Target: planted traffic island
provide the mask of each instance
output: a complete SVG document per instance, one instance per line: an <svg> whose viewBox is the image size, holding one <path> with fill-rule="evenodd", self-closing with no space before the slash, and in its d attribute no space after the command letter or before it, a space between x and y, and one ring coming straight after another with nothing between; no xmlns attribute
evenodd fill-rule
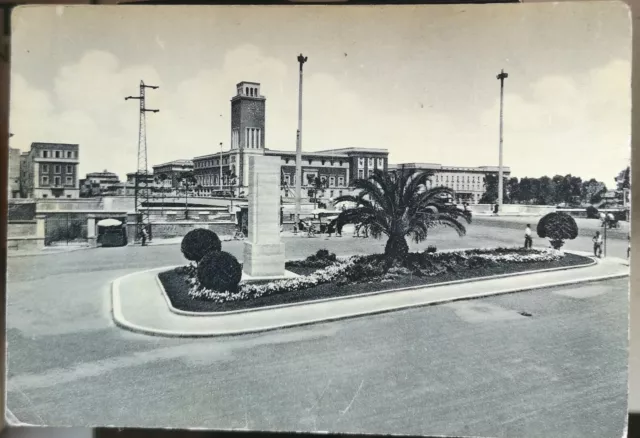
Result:
<svg viewBox="0 0 640 438"><path fill-rule="evenodd" d="M517 248L501 248L438 252L434 246L421 253L410 253L406 238L411 238L416 242L426 241L430 228L445 226L452 228L462 237L466 232L464 223L471 223L471 214L448 202L454 192L444 187L426 188L430 177L428 172L409 172L385 173L376 171L369 179L353 181L358 194L339 197L335 202L347 202L354 206L340 212L336 220L338 226L349 223L364 227L373 238L388 237L384 254L339 258L324 249L302 261L285 262L285 278L260 280L246 276L243 281L243 266L230 254L222 251L219 239L210 230L195 230L187 234L182 244L182 252L191 264L161 273L159 278L172 307L180 311L202 313L242 311L273 306L307 303L322 300L394 291L438 284L546 270L592 265L593 259L560 251L565 240L575 239L578 230L574 219L563 213L553 213L541 218L537 229L539 237L549 239L552 248L544 250ZM270 263L268 248L257 252L256 260L251 259L252 266L258 263Z"/></svg>
<svg viewBox="0 0 640 438"><path fill-rule="evenodd" d="M471 250L438 252L431 248L421 253L409 253L403 262L391 262L382 254L339 258L324 249L305 260L286 262L286 269L299 277L272 281L267 280L244 282L240 281L242 265L226 256L209 256L198 264L192 263L159 274L159 279L172 306L180 311L205 313L239 311L279 305L298 304L331 298L350 297L367 294L466 280L470 281L486 277L520 274L543 270L587 266L594 263L591 258L550 249L542 250L514 248L477 249ZM213 283L206 276L233 280L224 287L210 288ZM206 267L211 263L224 264L224 268L212 270ZM230 287L234 281L238 281L237 287Z"/></svg>

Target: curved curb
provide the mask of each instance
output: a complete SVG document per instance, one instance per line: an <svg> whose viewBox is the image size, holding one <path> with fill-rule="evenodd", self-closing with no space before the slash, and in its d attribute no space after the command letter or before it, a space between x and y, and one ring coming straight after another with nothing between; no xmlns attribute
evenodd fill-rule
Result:
<svg viewBox="0 0 640 438"><path fill-rule="evenodd" d="M329 322L354 318L363 316L383 314L396 311L442 304L459 301L478 299L492 296L503 295L533 290L595 282L620 278L628 277L630 273L622 273L553 282L528 286L524 286L476 294L469 294L450 298L427 300L417 303L389 306L374 310L353 312L337 316L329 316L288 323L273 324L260 327L242 329L230 331L203 331L183 332L150 328L135 324L127 320L122 313L120 306L120 296L119 285L122 278L137 274L133 273L115 280L112 284L112 313L115 324L120 327L131 331L147 335L166 337L193 338L233 336L266 332L288 328L305 326L325 322Z"/></svg>
<svg viewBox="0 0 640 438"><path fill-rule="evenodd" d="M568 270L591 267L599 262L591 257L586 257L591 259L591 262L586 264L519 272L480 277L474 277L466 279L420 285L362 293L314 300L310 300L276 305L251 308L220 312L199 312L185 311L174 307L162 283L159 278L159 274L166 271L159 272L155 275L156 283L160 289L170 311L178 315L194 317L216 317L263 311L314 304L369 297L379 295L419 289L425 289L443 286L449 286L472 282L477 282L542 273Z"/></svg>

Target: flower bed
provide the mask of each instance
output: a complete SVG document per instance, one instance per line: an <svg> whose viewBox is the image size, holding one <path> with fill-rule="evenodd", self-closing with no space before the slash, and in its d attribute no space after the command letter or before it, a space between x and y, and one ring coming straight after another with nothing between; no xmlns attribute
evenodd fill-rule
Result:
<svg viewBox="0 0 640 438"><path fill-rule="evenodd" d="M352 295L405 287L434 284L444 282L544 269L583 265L591 262L590 258L548 250L531 250L499 248L461 251L409 254L405 263L391 265L380 255L358 256L341 259L329 254L327 258L335 260L323 268L314 268L325 263L317 257L301 261L287 263L287 269L299 274L297 278L246 284L241 284L237 292L207 290L198 283L195 273L195 265L190 265L160 274L160 279L174 307L182 310L207 312L228 311Z"/></svg>

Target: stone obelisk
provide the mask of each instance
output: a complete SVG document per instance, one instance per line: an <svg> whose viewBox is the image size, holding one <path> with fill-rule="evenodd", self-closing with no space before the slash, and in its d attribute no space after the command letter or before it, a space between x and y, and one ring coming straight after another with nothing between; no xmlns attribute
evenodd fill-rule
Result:
<svg viewBox="0 0 640 438"><path fill-rule="evenodd" d="M285 275L285 246L280 239L280 157L260 156L249 156L249 167L248 226L248 234L244 249L244 261L243 272L250 277L281 277Z"/></svg>

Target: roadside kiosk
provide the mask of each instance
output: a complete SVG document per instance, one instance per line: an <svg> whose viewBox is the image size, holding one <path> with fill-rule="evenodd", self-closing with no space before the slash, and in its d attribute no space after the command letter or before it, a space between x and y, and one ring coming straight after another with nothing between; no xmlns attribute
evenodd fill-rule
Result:
<svg viewBox="0 0 640 438"><path fill-rule="evenodd" d="M125 225L119 220L110 218L101 220L97 224L98 229L97 242L101 247L112 247L127 246L127 234Z"/></svg>

